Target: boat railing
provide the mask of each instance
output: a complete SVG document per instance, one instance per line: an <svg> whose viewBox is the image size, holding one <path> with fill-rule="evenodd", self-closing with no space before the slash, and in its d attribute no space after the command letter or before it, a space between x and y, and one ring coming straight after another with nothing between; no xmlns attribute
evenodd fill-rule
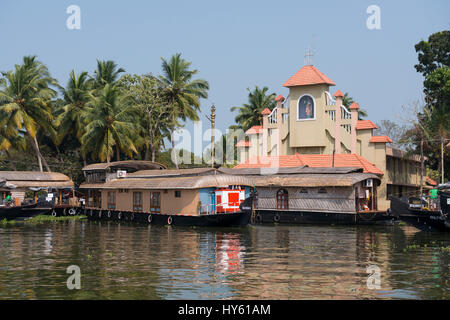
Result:
<svg viewBox="0 0 450 320"><path fill-rule="evenodd" d="M237 206L238 207L234 206L233 207L224 209L223 211L221 210L217 210L218 206L219 207L223 208L225 206L229 206L229 203L220 203L216 204L211 204L201 205L199 208L199 214L202 215L207 215L221 213L231 213L240 211L239 203Z"/></svg>

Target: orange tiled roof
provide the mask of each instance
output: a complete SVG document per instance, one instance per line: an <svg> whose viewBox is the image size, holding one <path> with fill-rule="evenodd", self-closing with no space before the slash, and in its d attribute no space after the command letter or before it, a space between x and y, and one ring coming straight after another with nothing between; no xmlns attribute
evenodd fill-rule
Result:
<svg viewBox="0 0 450 320"><path fill-rule="evenodd" d="M344 97L344 94L339 90L337 90L333 96L336 97Z"/></svg>
<svg viewBox="0 0 450 320"><path fill-rule="evenodd" d="M285 99L283 95L279 94L275 99L275 101L284 101Z"/></svg>
<svg viewBox="0 0 450 320"><path fill-rule="evenodd" d="M378 143L392 143L393 141L387 136L372 136L369 142Z"/></svg>
<svg viewBox="0 0 450 320"><path fill-rule="evenodd" d="M359 105L355 102L353 102L349 107L349 109L360 109Z"/></svg>
<svg viewBox="0 0 450 320"><path fill-rule="evenodd" d="M296 167L306 165L310 167L332 167L332 155L324 154L311 154L307 155L303 154L301 155L297 153L296 155L273 156L264 156L254 157L245 161L245 162L237 165L233 168L253 168L276 167ZM355 167L362 168L364 172L383 175L383 172L363 157L357 154L335 154L334 165L336 167Z"/></svg>
<svg viewBox="0 0 450 320"><path fill-rule="evenodd" d="M265 108L261 113L262 115L266 115L271 114L271 110L267 108Z"/></svg>
<svg viewBox="0 0 450 320"><path fill-rule="evenodd" d="M308 65L303 67L296 73L287 80L282 86L289 87L300 86L318 84L323 84L321 83L332 85L337 85L333 81L312 65Z"/></svg>
<svg viewBox="0 0 450 320"><path fill-rule="evenodd" d="M250 141L248 141L240 140L240 141L236 143L236 147L250 147Z"/></svg>
<svg viewBox="0 0 450 320"><path fill-rule="evenodd" d="M371 129L378 129L378 128L372 121L368 120L358 120L356 125L356 129L358 130Z"/></svg>
<svg viewBox="0 0 450 320"><path fill-rule="evenodd" d="M252 127L245 132L245 134L257 134L262 133L263 129L263 127L261 126L254 126Z"/></svg>

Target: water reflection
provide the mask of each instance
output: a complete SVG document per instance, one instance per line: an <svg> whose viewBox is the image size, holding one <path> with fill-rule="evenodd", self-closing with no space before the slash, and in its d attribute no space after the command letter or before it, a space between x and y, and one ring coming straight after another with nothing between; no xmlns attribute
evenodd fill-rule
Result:
<svg viewBox="0 0 450 320"><path fill-rule="evenodd" d="M386 227L288 226L256 226L245 228L190 228L119 224L111 222L72 221L32 225L17 225L0 228L0 299L33 299L357 299L368 298L387 299L394 298L449 299L450 240L448 234L416 232L415 228L394 226ZM69 290L66 286L67 277L66 268L73 263L81 268L81 290ZM370 264L380 267L381 287L378 291L368 289L366 283L369 275L366 269Z"/></svg>

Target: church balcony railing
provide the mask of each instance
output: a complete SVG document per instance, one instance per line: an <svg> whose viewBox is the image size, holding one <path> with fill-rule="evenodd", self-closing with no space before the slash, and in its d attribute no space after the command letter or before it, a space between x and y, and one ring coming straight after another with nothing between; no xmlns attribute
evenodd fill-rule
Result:
<svg viewBox="0 0 450 320"><path fill-rule="evenodd" d="M275 107L272 111L270 115L268 117L269 124L276 124L277 122L277 107Z"/></svg>
<svg viewBox="0 0 450 320"><path fill-rule="evenodd" d="M326 97L326 105L328 106L335 105L336 102L328 91L325 91Z"/></svg>

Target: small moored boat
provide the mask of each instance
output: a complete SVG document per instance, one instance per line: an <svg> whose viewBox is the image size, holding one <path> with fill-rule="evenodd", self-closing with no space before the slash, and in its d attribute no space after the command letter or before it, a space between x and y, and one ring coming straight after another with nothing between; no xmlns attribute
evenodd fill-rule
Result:
<svg viewBox="0 0 450 320"><path fill-rule="evenodd" d="M442 210L430 210L427 206L426 201L417 197L413 197L409 198L405 197L399 198L395 197L391 197L391 204L390 211L392 215L422 231L450 231L450 221L448 215L442 212Z"/></svg>

